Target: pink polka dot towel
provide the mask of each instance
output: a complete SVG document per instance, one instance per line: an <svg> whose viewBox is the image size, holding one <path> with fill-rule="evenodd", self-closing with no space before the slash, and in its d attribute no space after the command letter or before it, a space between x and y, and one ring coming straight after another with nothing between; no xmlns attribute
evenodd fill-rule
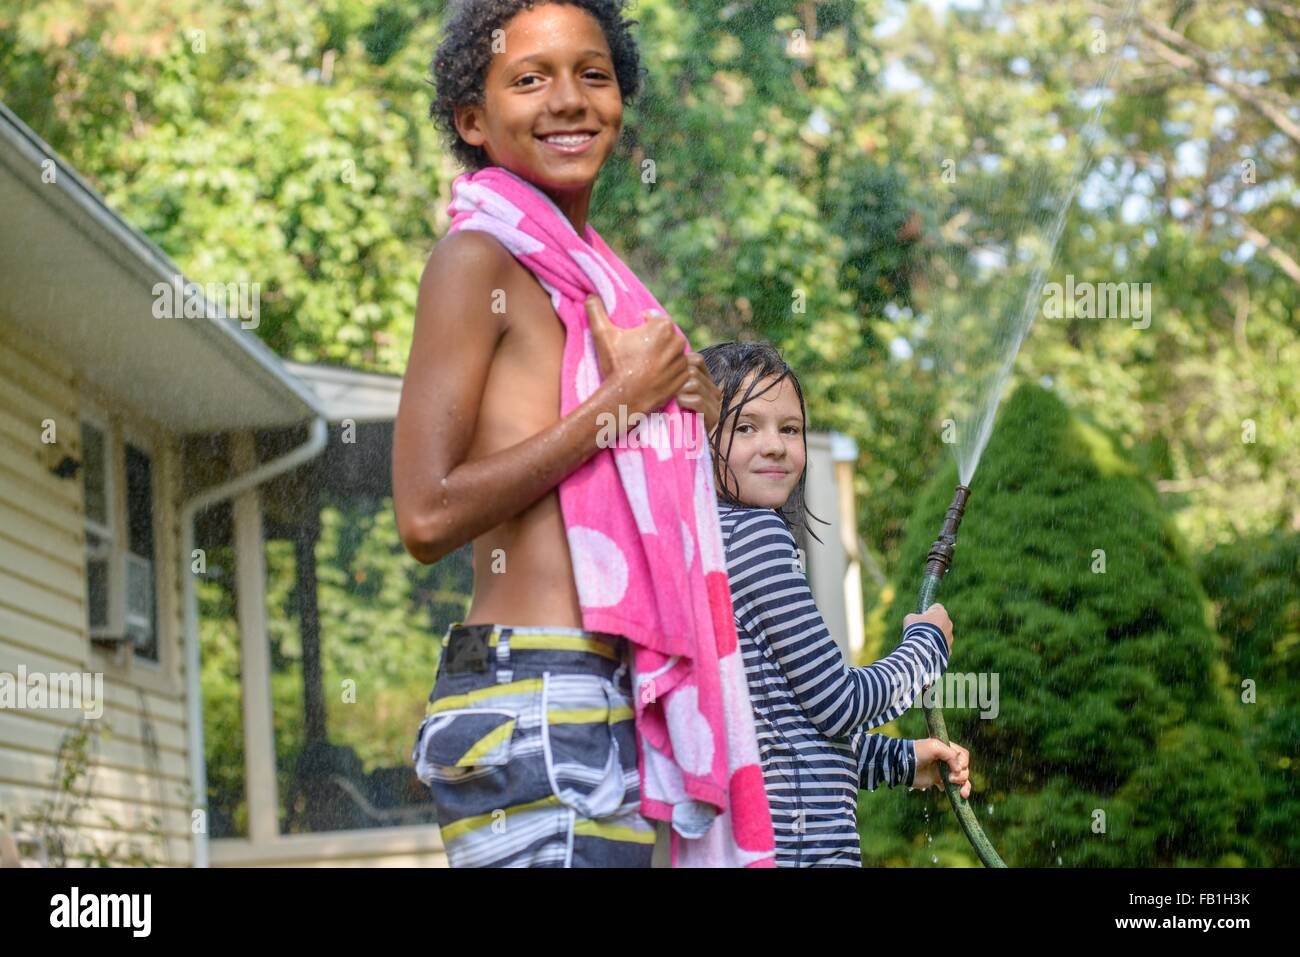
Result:
<svg viewBox="0 0 1300 957"><path fill-rule="evenodd" d="M670 400L661 412L636 427L613 448L603 448L560 483L559 494L585 629L624 635L635 645L636 716L643 815L672 823L673 866L774 866L774 833L759 762L751 707L736 635L718 517L710 454L698 416ZM645 310L663 307L588 224L582 237L544 192L503 167L491 166L459 176L452 185L451 230L478 229L493 235L540 281L565 327L560 414L565 415L584 402L602 381L584 306L587 296L598 293L613 324L625 328L640 325Z"/></svg>

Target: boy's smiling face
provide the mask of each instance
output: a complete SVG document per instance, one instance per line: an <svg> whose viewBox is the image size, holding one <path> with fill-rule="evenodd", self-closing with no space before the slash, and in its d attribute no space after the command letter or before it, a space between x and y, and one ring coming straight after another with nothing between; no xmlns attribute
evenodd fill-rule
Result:
<svg viewBox="0 0 1300 957"><path fill-rule="evenodd" d="M589 188L618 141L622 125L622 100L607 39L597 20L580 7L553 3L522 10L504 27L504 49L493 56L484 82L484 106L470 105L456 109L457 129L468 144L482 147L494 163L539 186L557 190Z"/></svg>
<svg viewBox="0 0 1300 957"><path fill-rule="evenodd" d="M798 395L788 378L771 388L774 379L768 377L755 388L755 395L741 409L734 435L729 434L733 417L729 414L721 425L720 450L730 463L730 472L719 465L719 480L734 497L747 505L779 509L784 506L803 472L806 460L804 444L804 420ZM742 397L749 389L752 374L736 393Z"/></svg>

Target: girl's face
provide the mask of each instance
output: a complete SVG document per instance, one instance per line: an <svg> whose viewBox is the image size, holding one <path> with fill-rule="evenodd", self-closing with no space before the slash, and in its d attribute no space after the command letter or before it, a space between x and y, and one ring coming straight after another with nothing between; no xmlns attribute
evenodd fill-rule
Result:
<svg viewBox="0 0 1300 957"><path fill-rule="evenodd" d="M503 29L503 49L492 57L485 80L485 105L468 105L457 109L457 129L470 145L483 147L492 163L508 169L536 185L558 190L589 188L616 145L622 126L622 100L607 39L597 20L579 7L555 3L522 10Z"/></svg>
<svg viewBox="0 0 1300 957"><path fill-rule="evenodd" d="M747 505L777 509L784 506L804 470L806 459L804 444L804 421L799 398L791 382L786 378L762 395L757 395L776 381L769 377L758 384L753 397L742 407L733 437L728 435L731 416L721 426L720 449L730 462L730 472L719 463L719 480L734 497ZM755 375L751 374L740 387L738 394L745 395Z"/></svg>

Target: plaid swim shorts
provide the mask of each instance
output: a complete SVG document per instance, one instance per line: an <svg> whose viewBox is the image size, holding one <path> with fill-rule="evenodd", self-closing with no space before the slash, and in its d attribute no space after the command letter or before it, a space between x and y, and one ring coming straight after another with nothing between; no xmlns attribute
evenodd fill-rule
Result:
<svg viewBox="0 0 1300 957"><path fill-rule="evenodd" d="M412 754L417 774L429 788L436 807L443 841L452 867L649 867L655 842L655 827L639 813L640 793L628 644L622 637L570 628L454 624L444 638L437 676Z"/></svg>

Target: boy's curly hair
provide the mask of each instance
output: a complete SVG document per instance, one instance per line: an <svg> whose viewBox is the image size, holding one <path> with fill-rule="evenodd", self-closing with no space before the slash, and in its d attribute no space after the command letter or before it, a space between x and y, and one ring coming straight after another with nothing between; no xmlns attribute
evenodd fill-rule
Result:
<svg viewBox="0 0 1300 957"><path fill-rule="evenodd" d="M503 28L521 11L552 2L579 7L594 17L602 28L609 45L622 100L627 105L640 89L640 55L630 29L637 21L623 19L624 0L454 0L449 6L449 15L444 27L444 35L432 62L432 79L436 92L430 108L430 117L446 138L455 156L465 168L476 172L491 163L486 151L463 140L456 128L454 110L459 106L484 103L485 81L492 55L493 32Z"/></svg>

